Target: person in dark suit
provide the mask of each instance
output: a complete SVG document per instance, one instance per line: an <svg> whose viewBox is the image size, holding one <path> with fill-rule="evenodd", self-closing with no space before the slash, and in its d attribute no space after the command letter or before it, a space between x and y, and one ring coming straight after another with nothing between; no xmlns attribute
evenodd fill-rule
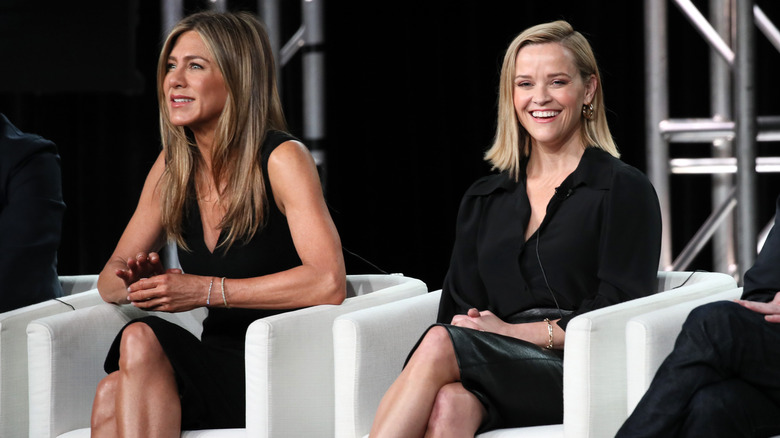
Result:
<svg viewBox="0 0 780 438"><path fill-rule="evenodd" d="M65 204L63 200L61 184L60 158L54 143L37 135L24 133L14 126L4 115L0 113L0 313L61 296L62 292L57 273L57 250L60 243Z"/></svg>
<svg viewBox="0 0 780 438"><path fill-rule="evenodd" d="M780 196L777 200L775 223L753 266L745 273L743 293L740 300L715 302L695 308L687 318L677 339L673 350L659 368L648 390L618 433L617 437L766 437L780 434L780 323L780 211Z"/></svg>

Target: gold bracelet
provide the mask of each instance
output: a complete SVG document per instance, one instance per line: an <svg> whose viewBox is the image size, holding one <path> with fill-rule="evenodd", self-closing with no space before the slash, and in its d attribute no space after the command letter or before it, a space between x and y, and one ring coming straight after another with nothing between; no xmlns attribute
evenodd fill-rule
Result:
<svg viewBox="0 0 780 438"><path fill-rule="evenodd" d="M543 322L546 322L548 326L548 334L549 338L547 346L544 348L549 349L553 349L554 342L553 333L553 329L552 324L549 318L545 318Z"/></svg>
<svg viewBox="0 0 780 438"><path fill-rule="evenodd" d="M225 308L229 308L228 301L227 303L226 297L224 283L225 285L225 277L222 277L221 280L221 291L224 304Z"/></svg>
<svg viewBox="0 0 780 438"><path fill-rule="evenodd" d="M210 297L214 278L212 277L210 282L207 295L206 306L209 306L210 304Z"/></svg>

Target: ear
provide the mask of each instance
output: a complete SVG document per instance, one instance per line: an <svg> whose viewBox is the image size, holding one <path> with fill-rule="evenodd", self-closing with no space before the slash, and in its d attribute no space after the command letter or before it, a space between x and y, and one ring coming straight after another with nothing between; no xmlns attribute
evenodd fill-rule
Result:
<svg viewBox="0 0 780 438"><path fill-rule="evenodd" d="M588 105L592 103L598 86L597 80L595 74L591 74L585 82L585 93L584 104Z"/></svg>

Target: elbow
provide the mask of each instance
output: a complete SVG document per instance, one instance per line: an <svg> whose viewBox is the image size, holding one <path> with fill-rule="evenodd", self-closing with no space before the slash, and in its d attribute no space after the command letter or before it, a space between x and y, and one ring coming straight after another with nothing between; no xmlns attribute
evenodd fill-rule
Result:
<svg viewBox="0 0 780 438"><path fill-rule="evenodd" d="M321 304L340 305L346 298L346 276L343 269L329 271L323 274L321 278L322 279L321 290L323 294Z"/></svg>

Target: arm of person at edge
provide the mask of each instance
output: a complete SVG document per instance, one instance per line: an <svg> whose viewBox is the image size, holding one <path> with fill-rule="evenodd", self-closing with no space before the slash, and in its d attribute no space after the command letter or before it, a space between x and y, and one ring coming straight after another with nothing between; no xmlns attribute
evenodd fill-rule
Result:
<svg viewBox="0 0 780 438"><path fill-rule="evenodd" d="M553 348L560 349L565 345L565 326L575 316L599 308L648 295L653 293L660 253L661 231L660 207L653 186L634 168L626 172L616 172L610 192L604 221L601 226L602 237L600 247L599 289L594 297L584 300L576 311L560 319L552 321L553 335ZM550 340L548 324L544 321L532 323L512 324L503 321L488 310L480 311L473 307L464 315L455 315L451 324L465 327L492 332L521 339L546 348ZM641 228L644 232L637 233Z"/></svg>
<svg viewBox="0 0 780 438"><path fill-rule="evenodd" d="M264 276L244 279L225 279L225 288L228 304L232 307L274 309L290 309L322 304L340 304L346 297L346 275L339 236L327 210L314 161L305 146L295 141L286 141L269 156L268 177L278 206L287 219L295 247L302 264L288 270ZM204 306L210 283L221 296L221 278L183 274L178 270L163 272L157 258L150 253L145 267L156 270L155 275L133 281L124 293L127 301L142 309L177 312ZM156 211L140 221L155 226L154 232L147 232L148 236L135 239L151 248L160 248L163 243L158 196ZM140 245L123 247L121 239L115 254L134 254ZM162 170L153 178L154 168L149 177L155 182L151 190L155 189ZM137 211L122 238L124 240L138 212ZM223 300L212 300L214 306L224 306ZM148 221L156 214L155 223ZM116 260L125 260L117 255Z"/></svg>
<svg viewBox="0 0 780 438"><path fill-rule="evenodd" d="M734 300L739 304L760 314L764 314L766 321L776 323L780 322L780 287L780 269L777 268L780 261L780 218L780 197L777 198L775 222L753 266L745 273L743 294L740 300Z"/></svg>

